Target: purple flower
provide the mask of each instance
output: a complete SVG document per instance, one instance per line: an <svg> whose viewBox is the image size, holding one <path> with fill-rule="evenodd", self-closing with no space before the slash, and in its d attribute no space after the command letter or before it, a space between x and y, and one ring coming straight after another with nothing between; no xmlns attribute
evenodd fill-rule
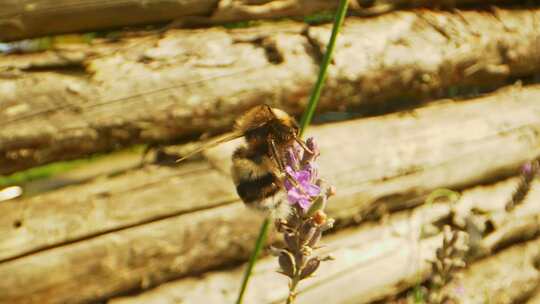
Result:
<svg viewBox="0 0 540 304"><path fill-rule="evenodd" d="M289 151L289 162L286 168L286 172L291 180L287 179L285 181L285 187L287 191L288 199L290 204L297 204L304 210L308 209L314 197L318 196L321 192L321 188L317 185L318 177L317 171L314 165L309 162L302 165L299 163L297 152L296 154L292 147Z"/></svg>
<svg viewBox="0 0 540 304"><path fill-rule="evenodd" d="M295 144L292 147L287 150L287 157L286 162L287 160L287 166L290 167L295 170L300 170L300 159L302 158L303 152L303 151L299 145Z"/></svg>
<svg viewBox="0 0 540 304"><path fill-rule="evenodd" d="M318 146L314 140L314 138L313 137L309 137L306 142L306 146L310 149L312 153L309 157L310 157L310 160L314 160L315 159L320 155L320 151Z"/></svg>
<svg viewBox="0 0 540 304"><path fill-rule="evenodd" d="M285 187L287 191L288 199L291 204L298 204L302 209L306 210L311 204L312 198L320 194L320 187L314 184L313 177L313 171L310 169L306 169L298 171L294 171L290 166L286 166L286 170L289 175L296 183L295 186L291 181L287 180L285 182Z"/></svg>

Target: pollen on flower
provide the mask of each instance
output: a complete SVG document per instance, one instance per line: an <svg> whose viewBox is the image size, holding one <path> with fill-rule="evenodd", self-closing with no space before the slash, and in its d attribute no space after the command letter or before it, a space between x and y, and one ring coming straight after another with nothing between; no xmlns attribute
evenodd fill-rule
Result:
<svg viewBox="0 0 540 304"><path fill-rule="evenodd" d="M325 211L319 210L313 215L313 218L316 224L320 226L321 225L325 224L326 222L327 217L326 213L323 212Z"/></svg>

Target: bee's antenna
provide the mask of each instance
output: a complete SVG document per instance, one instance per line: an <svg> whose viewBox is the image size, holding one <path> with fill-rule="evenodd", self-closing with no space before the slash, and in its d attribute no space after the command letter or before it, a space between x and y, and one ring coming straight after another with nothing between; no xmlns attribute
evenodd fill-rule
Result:
<svg viewBox="0 0 540 304"><path fill-rule="evenodd" d="M176 160L176 164L204 150L218 145L220 144L243 136L243 134L239 132L231 132L233 133L228 133L210 140L199 147Z"/></svg>

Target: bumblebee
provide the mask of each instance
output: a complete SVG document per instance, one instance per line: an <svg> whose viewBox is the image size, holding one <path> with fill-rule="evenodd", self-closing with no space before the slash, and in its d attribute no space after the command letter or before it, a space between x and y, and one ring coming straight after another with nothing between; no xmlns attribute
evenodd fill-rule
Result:
<svg viewBox="0 0 540 304"><path fill-rule="evenodd" d="M303 149L310 151L299 137L299 128L295 119L284 111L267 105L258 105L246 112L235 121L233 132L213 140L178 160L181 161L196 153L224 142L241 137L245 137L245 145L238 147L232 155L231 175L238 195L247 206L257 209L271 211L282 205L279 195L284 187L283 182L288 178L284 169L284 156L287 150L297 141Z"/></svg>

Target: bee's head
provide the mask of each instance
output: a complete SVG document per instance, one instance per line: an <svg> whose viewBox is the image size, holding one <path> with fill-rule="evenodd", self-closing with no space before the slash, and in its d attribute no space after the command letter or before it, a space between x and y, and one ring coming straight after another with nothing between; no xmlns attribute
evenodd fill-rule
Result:
<svg viewBox="0 0 540 304"><path fill-rule="evenodd" d="M279 125L283 127L280 131L284 133L288 134L288 136L297 136L299 132L299 127L294 117L290 116L289 114L282 110L275 108L271 108L271 110L275 117Z"/></svg>
<svg viewBox="0 0 540 304"><path fill-rule="evenodd" d="M294 118L282 110L265 105L260 105L249 111L242 119L237 121L237 128L243 130L246 140L251 147L258 147L263 150L267 150L266 146L268 142L269 137L273 139L277 144L281 145L289 143L297 137L299 132L299 128Z"/></svg>

